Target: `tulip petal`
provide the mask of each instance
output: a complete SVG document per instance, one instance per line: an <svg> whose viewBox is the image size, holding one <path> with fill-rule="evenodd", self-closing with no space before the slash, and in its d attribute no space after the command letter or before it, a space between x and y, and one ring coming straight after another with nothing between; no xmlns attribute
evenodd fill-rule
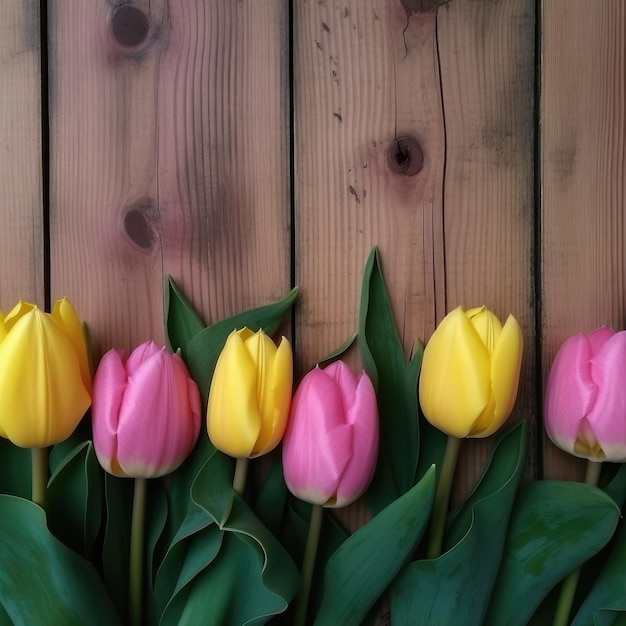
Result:
<svg viewBox="0 0 626 626"><path fill-rule="evenodd" d="M345 362L338 360L325 367L323 372L334 380L337 385L342 397L342 402L345 410L354 405L357 391L357 379L349 366Z"/></svg>
<svg viewBox="0 0 626 626"><path fill-rule="evenodd" d="M5 324L5 318L1 310L0 313L0 343L3 339L7 335L8 331Z"/></svg>
<svg viewBox="0 0 626 626"><path fill-rule="evenodd" d="M271 367L268 371L267 387L261 409L262 421L260 433L254 447L252 457L267 453L276 447L282 439L285 431L288 419L292 393L293 368L291 347L288 341L283 337L277 349L270 339L275 353Z"/></svg>
<svg viewBox="0 0 626 626"><path fill-rule="evenodd" d="M118 463L127 476L151 478L165 475L177 468L193 449L199 433L199 418L186 419L190 414L188 378L186 369L179 356L168 353L164 347L155 354L151 354L133 374L129 376L120 408L117 433L118 447ZM143 353L152 351L149 346Z"/></svg>
<svg viewBox="0 0 626 626"><path fill-rule="evenodd" d="M475 331L478 333L489 355L492 354L497 343L502 330L502 326L499 319L490 311L486 307L482 306L465 311L465 313Z"/></svg>
<svg viewBox="0 0 626 626"><path fill-rule="evenodd" d="M512 411L516 400L522 359L523 337L521 329L517 321L513 316L509 315L500 333L491 355L491 383L494 403L492 411L485 420L479 419L474 425L469 435L471 437L486 437L496 432L508 418Z"/></svg>
<svg viewBox="0 0 626 626"><path fill-rule="evenodd" d="M334 503L338 483L352 455L352 445L353 429L344 423L341 394L335 382L318 367L305 376L297 390L292 402L291 413L283 442L283 465L285 480L291 492L299 498L312 503L321 504Z"/></svg>
<svg viewBox="0 0 626 626"><path fill-rule="evenodd" d="M375 470L378 453L379 437L379 425L378 412L375 392L371 380L364 372L356 379L349 368L350 377L356 382L353 402L346 412L346 422L352 426L352 441L353 453L345 470L340 479L337 491L335 507L343 507L353 502L360 497L370 484Z"/></svg>
<svg viewBox="0 0 626 626"><path fill-rule="evenodd" d="M124 365L124 355L122 351L113 349L104 354L100 362L94 378L92 409L92 425L94 449L100 465L109 473L120 476L125 475L118 462L117 436L120 407L127 382L127 376Z"/></svg>
<svg viewBox="0 0 626 626"><path fill-rule="evenodd" d="M19 301L11 311L6 315L5 320L5 324L7 332L11 330L16 323L23 317L29 313L37 308L36 305L23 301Z"/></svg>
<svg viewBox="0 0 626 626"><path fill-rule="evenodd" d="M567 340L558 351L551 368L546 387L544 424L547 434L554 443L565 451L575 455L574 446L581 430L582 420L589 414L597 395L598 389L592 378L590 361L592 357L591 345L585 336L577 335Z"/></svg>
<svg viewBox="0 0 626 626"><path fill-rule="evenodd" d="M594 355L599 353L604 344L616 334L617 332L605 326L603 326L596 329L586 336L591 347L591 351Z"/></svg>
<svg viewBox="0 0 626 626"><path fill-rule="evenodd" d="M12 442L21 447L44 447L64 440L73 432L91 403L90 393L82 384L78 360L72 343L47 314L32 306L22 303L21 311L28 311L12 318L9 332L0 344L0 419L1 429Z"/></svg>
<svg viewBox="0 0 626 626"><path fill-rule="evenodd" d="M622 331L615 334L602 344L599 350L591 360L591 376L597 387L597 394L593 405L587 417L587 422L595 440L599 445L608 461L620 463L626 461L626 385L624 381L624 374L626 367L626 331Z"/></svg>
<svg viewBox="0 0 626 626"><path fill-rule="evenodd" d="M480 337L471 324L460 306L444 318L426 345L423 357L419 386L419 397L423 412L430 423L447 434L460 438L466 437L489 402L491 394L491 383L490 358Z"/></svg>
<svg viewBox="0 0 626 626"><path fill-rule="evenodd" d="M73 344L79 363L82 381L86 389L91 393L92 383L86 344L82 324L74 308L66 297L57 301L54 310L51 315L52 319L56 322Z"/></svg>
<svg viewBox="0 0 626 626"><path fill-rule="evenodd" d="M207 412L207 427L209 438L216 447L230 456L242 458L249 457L252 453L261 428L261 419L257 403L257 370L239 333L235 330L228 338L216 364L210 389Z"/></svg>

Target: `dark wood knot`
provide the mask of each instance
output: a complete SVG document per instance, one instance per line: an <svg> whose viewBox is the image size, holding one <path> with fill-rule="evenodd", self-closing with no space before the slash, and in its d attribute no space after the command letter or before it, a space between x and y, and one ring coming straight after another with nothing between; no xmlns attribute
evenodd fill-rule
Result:
<svg viewBox="0 0 626 626"><path fill-rule="evenodd" d="M118 8L114 12L111 19L111 26L113 35L116 41L122 46L126 48L135 48L141 45L147 37L150 29L149 17L140 10L132 6L126 5Z"/></svg>
<svg viewBox="0 0 626 626"><path fill-rule="evenodd" d="M403 176L415 176L423 169L424 163L424 152L419 142L414 137L408 136L404 136L398 138L390 144L387 155L390 169L396 174Z"/></svg>

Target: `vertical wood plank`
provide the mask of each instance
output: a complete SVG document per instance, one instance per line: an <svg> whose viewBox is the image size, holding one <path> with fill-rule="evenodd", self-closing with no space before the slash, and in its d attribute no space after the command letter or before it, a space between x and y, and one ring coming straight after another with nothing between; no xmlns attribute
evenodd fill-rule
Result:
<svg viewBox="0 0 626 626"><path fill-rule="evenodd" d="M462 303L466 307L485 304L503 318L513 311L522 326L526 342L522 387L513 419L535 417L534 375L533 234L533 141L534 3L527 0L504 2L433 2L300 0L295 6L296 276L303 288L298 327L299 366L303 372L356 330L362 269L371 245L379 245L396 320L407 352L415 336L427 339L447 311ZM458 476L458 493L467 493L493 442L468 441ZM415 139L425 154L422 169L402 171L402 142L406 137Z"/></svg>
<svg viewBox="0 0 626 626"><path fill-rule="evenodd" d="M561 344L569 337L580 332L586 333L603 324L621 330L626 326L626 223L624 218L626 171L626 8L621 0L603 0L591 4L580 0L552 0L542 5L541 166L542 210L542 308L543 380L545 384L552 361ZM585 463L557 450L546 437L545 472L549 478L583 479Z"/></svg>
<svg viewBox="0 0 626 626"><path fill-rule="evenodd" d="M518 399L511 420L528 419L530 433L527 472L533 478L537 469L537 448L536 347L534 285L534 243L535 221L534 196L534 160L535 4L528 0L502 2L453 2L440 8L438 30L446 136L446 156L443 204L441 208L444 214L447 309L485 304L503 320L512 312L520 323L524 338L524 353ZM465 493L472 487L478 469L483 467L494 438L466 442L460 460L462 472L458 474L458 493Z"/></svg>
<svg viewBox="0 0 626 626"><path fill-rule="evenodd" d="M178 281L208 322L281 297L290 286L290 260L287 15L284 1L234 2L223 0L139 0L132 2L56 0L51 11L52 134L51 233L53 294L69 294L91 326L100 352L114 346L128 349L145 338L163 339L163 283L166 272Z"/></svg>
<svg viewBox="0 0 626 626"><path fill-rule="evenodd" d="M0 5L0 75L3 87L0 91L0 150L3 165L0 169L0 220L2 224L0 231L0 309L6 314L20 298L44 306L44 272L42 182L40 25L39 3L31 0L4 0Z"/></svg>

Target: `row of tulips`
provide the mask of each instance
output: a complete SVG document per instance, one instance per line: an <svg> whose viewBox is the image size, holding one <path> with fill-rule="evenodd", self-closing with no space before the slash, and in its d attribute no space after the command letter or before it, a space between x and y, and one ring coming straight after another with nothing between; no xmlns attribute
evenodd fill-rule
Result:
<svg viewBox="0 0 626 626"><path fill-rule="evenodd" d="M115 348L102 357L92 382L82 324L71 303L63 298L48 315L32 304L20 302L6 317L0 313L0 435L18 446L41 450L69 438L92 403L93 444L99 463L111 475L143 480L163 476L179 468L197 444L203 418L201 393L180 355L147 341L127 356ZM207 435L215 447L238 460L234 487L242 493L247 460L270 452L282 442L282 463L286 485L297 498L313 504L315 509L347 506L365 493L375 471L379 449L379 420L375 388L365 371L356 376L341 359L323 369L318 366L306 374L292 396L292 354L289 342L283 337L278 346L264 332L233 328L217 361L207 401L206 420ZM420 405L427 420L450 437L433 512L429 557L439 557L459 440L493 435L508 418L516 400L522 357L522 331L512 315L504 323L484 307L464 311L459 307L445 317L425 347L418 390ZM626 461L626 390L620 376L626 361L626 333L601 328L590 334L573 337L559 351L547 381L544 418L548 435L562 449L592 461ZM302 624L306 619L307 589L314 566L315 537L312 552L303 563L303 589L295 618ZM38 474L33 471L33 498L45 506L45 487L34 489ZM140 600L131 615L136 624L142 622ZM311 518L312 533L316 517Z"/></svg>

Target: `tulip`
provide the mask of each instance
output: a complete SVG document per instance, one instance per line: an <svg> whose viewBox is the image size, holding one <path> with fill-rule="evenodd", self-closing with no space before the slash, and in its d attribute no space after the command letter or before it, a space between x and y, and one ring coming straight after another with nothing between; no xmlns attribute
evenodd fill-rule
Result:
<svg viewBox="0 0 626 626"><path fill-rule="evenodd" d="M556 445L573 455L595 461L626 462L626 331L616 332L604 326L587 335L577 335L568 339L558 351L551 368L546 388L544 421L547 434Z"/></svg>
<svg viewBox="0 0 626 626"><path fill-rule="evenodd" d="M447 434L457 438L473 437L480 438L489 436L499 429L509 416L516 400L521 364L523 339L520 327L515 318L510 314L503 327L495 315L484 307L474 308L465 312L459 307L449 313L440 324L427 344L424 352L419 385L419 398L423 413L430 423Z"/></svg>
<svg viewBox="0 0 626 626"><path fill-rule="evenodd" d="M112 349L104 355L98 367L94 380L92 419L94 447L99 462L106 471L114 475L141 478L158 477L174 471L190 454L199 436L201 413L201 403L198 387L192 379L181 357L149 341L137 347L127 359L122 351Z"/></svg>
<svg viewBox="0 0 626 626"><path fill-rule="evenodd" d="M0 313L0 434L20 447L43 448L68 439L91 404L91 379L86 347L81 322L69 301L63 298L57 302L54 311L50 314L43 312L35 305L20 301L6 317Z"/></svg>
<svg viewBox="0 0 626 626"><path fill-rule="evenodd" d="M288 419L292 388L292 355L290 343L283 337L278 347L262 330L255 333L246 327L232 332L227 339L215 367L209 394L207 412L207 429L210 440L221 451L235 458L253 458L273 450L282 439Z"/></svg>
<svg viewBox="0 0 626 626"><path fill-rule="evenodd" d="M297 497L308 502L329 507L343 507L357 499L367 488L373 476L377 459L379 436L378 413L375 392L371 381L364 371L356 377L344 362L337 361L324 369L317 367L304 377L294 396L289 421L283 443L283 471L288 488Z"/></svg>
<svg viewBox="0 0 626 626"><path fill-rule="evenodd" d="M303 378L293 398L289 420L283 442L283 471L287 487L298 498L312 504L308 536L301 568L301 589L295 604L294 625L301 626L305 624L310 591L323 516L323 507L335 508L345 506L356 500L370 484L376 465L379 441L379 427L376 395L371 381L363 370L357 377L343 361L336 361L324 369L317 366Z"/></svg>

